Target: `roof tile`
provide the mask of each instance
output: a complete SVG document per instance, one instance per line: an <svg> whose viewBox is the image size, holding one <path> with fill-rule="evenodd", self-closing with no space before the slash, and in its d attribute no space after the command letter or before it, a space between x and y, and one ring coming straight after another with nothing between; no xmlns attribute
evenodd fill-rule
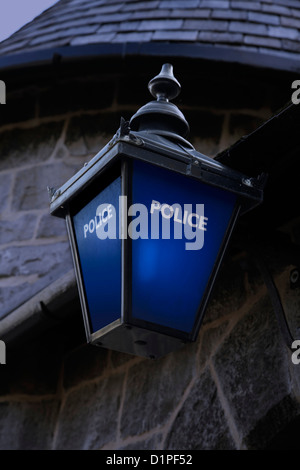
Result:
<svg viewBox="0 0 300 470"><path fill-rule="evenodd" d="M278 25L280 24L280 20L278 16L270 14L261 13L257 12L249 12L248 17L249 17L249 21L256 23L256 22L259 23L267 24Z"/></svg>
<svg viewBox="0 0 300 470"><path fill-rule="evenodd" d="M161 8L174 9L172 8L179 9L184 9L197 8L199 5L199 0L186 0L182 2L181 2L177 0L161 0L160 3L159 7Z"/></svg>
<svg viewBox="0 0 300 470"><path fill-rule="evenodd" d="M61 0L6 40L0 44L0 56L49 48L57 45L66 46L81 45L94 43L168 41L206 43L227 47L231 44L243 50L270 51L273 55L277 49L279 55L286 53L290 56L299 52L300 36L300 0L294 0L128 0Z"/></svg>
<svg viewBox="0 0 300 470"><path fill-rule="evenodd" d="M140 31L147 31L166 30L170 29L179 30L181 29L183 22L183 20L177 20L173 19L169 20L167 19L165 20L157 20L141 21L139 28Z"/></svg>
<svg viewBox="0 0 300 470"><path fill-rule="evenodd" d="M292 7L299 8L299 0L273 0L274 3L279 3L277 4L283 5L288 7Z"/></svg>
<svg viewBox="0 0 300 470"><path fill-rule="evenodd" d="M278 39L267 37L256 36L250 35L245 35L244 40L245 44L249 44L250 45L267 47L274 48L280 48L281 46L281 41Z"/></svg>
<svg viewBox="0 0 300 470"><path fill-rule="evenodd" d="M136 31L138 28L140 24L140 22L138 21L132 21L128 22L124 22L120 23L119 27L119 31Z"/></svg>
<svg viewBox="0 0 300 470"><path fill-rule="evenodd" d="M220 9L216 9L212 11L212 18L217 19L229 19L234 20L232 19L241 20L246 20L248 15L247 11L237 10L230 10L226 9L218 10Z"/></svg>
<svg viewBox="0 0 300 470"><path fill-rule="evenodd" d="M84 35L90 35L90 34L95 32L98 28L98 26L92 26L94 27L89 27L73 28L64 30L59 33L59 38L70 37ZM58 37L57 33L51 33L53 34L39 35L37 37L30 41L30 45L34 45L58 39Z"/></svg>
<svg viewBox="0 0 300 470"><path fill-rule="evenodd" d="M230 3L229 0L201 0L201 2L200 6L203 8L210 8L223 9L227 9L230 7Z"/></svg>
<svg viewBox="0 0 300 470"><path fill-rule="evenodd" d="M97 34L108 33L114 32L118 32L122 23L108 23L106 24L102 24L98 30L97 29Z"/></svg>
<svg viewBox="0 0 300 470"><path fill-rule="evenodd" d="M105 43L112 40L116 35L117 34L113 32L111 33L103 33L91 35L76 37L70 41L70 44L74 46L90 44L91 43Z"/></svg>
<svg viewBox="0 0 300 470"><path fill-rule="evenodd" d="M206 42L219 43L228 43L233 44L233 43L237 44L242 43L243 39L243 35L238 33L230 33L224 32L226 33L220 32L221 33L210 31L201 31L199 35L199 39L202 41Z"/></svg>
<svg viewBox="0 0 300 470"><path fill-rule="evenodd" d="M261 10L261 3L257 2L247 1L238 1L232 0L230 4L231 8L235 9L239 9L248 11L252 11Z"/></svg>
<svg viewBox="0 0 300 470"><path fill-rule="evenodd" d="M294 28L290 28L278 26L270 26L269 29L269 35L272 37L282 38L291 39L299 39L300 36L298 30Z"/></svg>
<svg viewBox="0 0 300 470"><path fill-rule="evenodd" d="M117 33L117 34L114 38L114 42L147 42L151 40L154 33L150 32L131 32L129 33Z"/></svg>
<svg viewBox="0 0 300 470"><path fill-rule="evenodd" d="M133 20L137 19L141 20L145 20L149 19L150 20L158 18L166 19L164 18L170 17L171 11L172 10L153 9L155 10L143 11L138 11L132 12L131 19Z"/></svg>
<svg viewBox="0 0 300 470"><path fill-rule="evenodd" d="M159 0L152 1L150 0L145 2L125 3L122 8L122 11L128 11L147 10L156 9L159 5Z"/></svg>
<svg viewBox="0 0 300 470"><path fill-rule="evenodd" d="M178 31L156 31L153 35L152 39L155 40L179 41L179 36ZM180 34L180 42L183 41L193 41L193 42L197 39L198 33L197 31L182 31Z"/></svg>
<svg viewBox="0 0 300 470"><path fill-rule="evenodd" d="M300 9L296 10L297 9L292 9L291 11L291 15L295 17L300 18Z"/></svg>
<svg viewBox="0 0 300 470"><path fill-rule="evenodd" d="M205 9L197 10L188 10L190 9L185 10L175 9L171 11L170 16L170 17L189 18L209 18L211 14L211 10L206 8Z"/></svg>
<svg viewBox="0 0 300 470"><path fill-rule="evenodd" d="M26 39L25 40L17 41L11 44L12 43L8 43L8 45L1 48L1 53L4 54L8 54L12 51L17 50L19 50L27 46L30 40Z"/></svg>
<svg viewBox="0 0 300 470"><path fill-rule="evenodd" d="M245 22L231 21L229 27L229 31L242 33L249 34L267 35L267 26L262 24L249 23Z"/></svg>
<svg viewBox="0 0 300 470"><path fill-rule="evenodd" d="M281 18L281 24L284 26L295 28L296 28L300 29L300 19L289 17L284 16L282 17Z"/></svg>
<svg viewBox="0 0 300 470"><path fill-rule="evenodd" d="M185 20L184 22L183 29L194 29L199 31L204 30L219 31L223 31L228 29L228 22L224 21L212 20Z"/></svg>
<svg viewBox="0 0 300 470"><path fill-rule="evenodd" d="M283 49L299 53L300 51L300 43L295 41L293 41L286 39L282 39L281 41Z"/></svg>
<svg viewBox="0 0 300 470"><path fill-rule="evenodd" d="M278 14L287 15L293 14L293 13L290 9L290 8L283 6L270 4L262 4L262 11L268 13ZM298 10L295 11L299 12Z"/></svg>

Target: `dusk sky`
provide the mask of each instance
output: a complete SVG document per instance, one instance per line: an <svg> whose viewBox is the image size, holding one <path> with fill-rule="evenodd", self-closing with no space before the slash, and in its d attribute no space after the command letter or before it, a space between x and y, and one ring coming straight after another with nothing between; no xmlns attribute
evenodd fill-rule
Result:
<svg viewBox="0 0 300 470"><path fill-rule="evenodd" d="M55 4L59 0L0 0L1 13L0 16L0 41L2 41L8 37L23 26L45 10Z"/></svg>

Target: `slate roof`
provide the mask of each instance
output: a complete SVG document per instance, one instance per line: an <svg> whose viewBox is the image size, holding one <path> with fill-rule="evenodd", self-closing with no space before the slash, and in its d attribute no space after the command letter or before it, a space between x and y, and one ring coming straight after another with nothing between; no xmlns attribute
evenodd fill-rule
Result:
<svg viewBox="0 0 300 470"><path fill-rule="evenodd" d="M150 0L146 1L132 0L61 0L0 44L0 57L58 47L84 46L90 44L163 43L173 43L224 46L235 48L240 50L279 55L289 58L298 59L300 50L300 0Z"/></svg>

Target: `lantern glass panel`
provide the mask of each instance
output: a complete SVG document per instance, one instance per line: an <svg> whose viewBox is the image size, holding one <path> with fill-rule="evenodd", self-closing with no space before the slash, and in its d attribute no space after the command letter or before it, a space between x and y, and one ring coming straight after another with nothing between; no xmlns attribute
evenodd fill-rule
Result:
<svg viewBox="0 0 300 470"><path fill-rule="evenodd" d="M119 197L121 193L121 177L118 177L97 195L72 217L81 271L86 302L90 323L91 333L95 332L121 317L121 241L119 235Z"/></svg>
<svg viewBox="0 0 300 470"><path fill-rule="evenodd" d="M230 222L235 212L237 198L235 194L160 167L141 162L135 161L133 165L132 180L132 202L145 205L148 210L148 238L140 237L132 240L132 287L131 296L132 318L182 331L190 334L197 320L197 315L215 267Z"/></svg>

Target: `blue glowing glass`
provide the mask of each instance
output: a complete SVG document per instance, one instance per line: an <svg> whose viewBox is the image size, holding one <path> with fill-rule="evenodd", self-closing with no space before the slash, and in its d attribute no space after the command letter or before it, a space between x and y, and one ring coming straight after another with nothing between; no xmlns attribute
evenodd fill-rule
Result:
<svg viewBox="0 0 300 470"><path fill-rule="evenodd" d="M73 221L85 293L92 333L111 323L121 317L121 242L118 231L119 223L119 197L121 193L121 178L119 177L108 186L73 217ZM110 224L116 227L116 238L105 238L105 232Z"/></svg>
<svg viewBox="0 0 300 470"><path fill-rule="evenodd" d="M232 193L156 166L136 161L133 166L132 191L132 202L145 205L148 210L148 238L138 238L132 241L132 318L161 325L188 333L192 331L200 304L216 262L223 239L236 205L236 195ZM198 241L194 246L202 249L187 250L187 243L193 243L192 239L188 240L185 235L192 237L192 229L197 233ZM153 201L161 204L161 209L154 209ZM154 220L154 213L159 220L159 232ZM170 237L164 239L163 236L168 237L168 229L165 224L169 222ZM169 206L178 207L177 212L171 210ZM198 217L191 214L196 214L196 204L198 204ZM153 211L151 220L151 206Z"/></svg>

